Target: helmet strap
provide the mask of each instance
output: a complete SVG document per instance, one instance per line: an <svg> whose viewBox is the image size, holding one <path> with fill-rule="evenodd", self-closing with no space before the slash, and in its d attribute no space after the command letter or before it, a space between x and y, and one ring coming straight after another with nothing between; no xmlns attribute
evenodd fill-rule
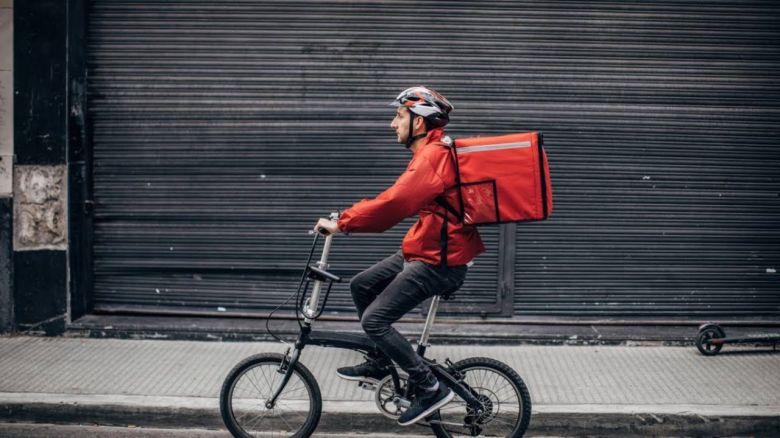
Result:
<svg viewBox="0 0 780 438"><path fill-rule="evenodd" d="M417 115L409 109L410 118L409 125L409 129L407 139L405 143L405 148L409 149L413 143L417 140L426 136L427 132L422 133L415 136L413 134L413 125L415 118Z"/></svg>

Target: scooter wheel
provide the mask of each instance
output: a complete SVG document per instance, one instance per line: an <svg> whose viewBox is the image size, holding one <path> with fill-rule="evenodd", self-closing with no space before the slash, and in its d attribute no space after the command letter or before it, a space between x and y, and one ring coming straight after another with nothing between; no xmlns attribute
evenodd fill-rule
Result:
<svg viewBox="0 0 780 438"><path fill-rule="evenodd" d="M716 339L725 338L725 333L720 327L714 326L710 326L700 331L696 340L696 345L701 354L708 356L716 355L722 348L723 344L715 344L711 343L711 339Z"/></svg>

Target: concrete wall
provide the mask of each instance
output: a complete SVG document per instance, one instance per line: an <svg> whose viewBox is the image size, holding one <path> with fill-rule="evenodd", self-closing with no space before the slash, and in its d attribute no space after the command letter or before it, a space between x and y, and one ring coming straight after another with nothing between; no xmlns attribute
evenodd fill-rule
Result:
<svg viewBox="0 0 780 438"><path fill-rule="evenodd" d="M8 332L13 329L14 317L13 313L14 309L12 287L13 273L12 238L12 208L13 154L13 125L14 121L13 84L13 0L0 0L0 333Z"/></svg>
<svg viewBox="0 0 780 438"><path fill-rule="evenodd" d="M0 197L10 197L12 190L13 150L13 126L14 120L13 103L13 0L0 0Z"/></svg>
<svg viewBox="0 0 780 438"><path fill-rule="evenodd" d="M66 164L67 28L67 3L60 0L16 1L13 12L14 112L16 116L13 122L14 159L13 198L13 296L15 328L20 331L44 331L51 334L63 331L67 318L67 179Z"/></svg>
<svg viewBox="0 0 780 438"><path fill-rule="evenodd" d="M66 204L67 182L65 165L53 166L29 166L17 166L14 184L14 250L21 251L38 250L42 249L63 250L67 249L66 222Z"/></svg>

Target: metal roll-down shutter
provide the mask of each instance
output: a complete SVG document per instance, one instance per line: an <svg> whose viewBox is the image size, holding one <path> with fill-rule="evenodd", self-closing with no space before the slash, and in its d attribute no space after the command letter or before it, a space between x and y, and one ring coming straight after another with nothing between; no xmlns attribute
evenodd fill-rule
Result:
<svg viewBox="0 0 780 438"><path fill-rule="evenodd" d="M383 2L157 1L92 1L89 22L89 115L93 124L95 206L94 301L95 309L224 309L228 312L271 310L294 289L311 242L306 232L317 217L383 190L403 169L409 155L394 140L387 103L404 87L422 83L439 89L456 104L449 133L457 136L543 130L552 168L555 212L548 222L517 225L515 260L508 283L499 277L499 229L483 229L488 253L479 258L458 300L475 308L496 306L497 290L513 301L516 316L646 316L779 315L780 215L780 156L777 146L780 99L778 9L773 2L439 2ZM397 249L410 220L381 236L339 236L333 249L333 270L348 277ZM340 284L331 301L331 310L352 314L348 289Z"/></svg>
<svg viewBox="0 0 780 438"><path fill-rule="evenodd" d="M94 129L95 243L94 301L96 310L185 310L238 312L267 311L281 304L296 288L313 238L307 234L317 218L377 194L392 184L410 157L388 126L395 110L387 105L402 88L428 78L415 75L384 80L377 77L398 64L396 49L375 56L377 65L366 65L366 57L376 50L376 44L361 37L375 32L364 20L384 23L385 31L375 39L392 37L399 48L407 43L392 32L392 21L369 9L361 19L359 5L339 11L325 4L272 2L142 1L94 1L89 16L89 100ZM413 220L408 220L383 235L337 236L331 257L332 270L347 278L396 251ZM457 301L468 308L494 308L497 295L497 228L483 233L489 252L480 257ZM333 313L355 314L346 282L335 287L327 308Z"/></svg>
<svg viewBox="0 0 780 438"><path fill-rule="evenodd" d="M505 50L499 57L534 59L533 66L522 68L522 87L512 97L511 117L544 131L552 168L555 209L554 218L548 222L518 227L514 301L516 315L535 315L679 318L780 317L780 199L780 10L776 2L584 2L567 9L541 2L538 13L544 24L517 25L516 39L534 43Z"/></svg>

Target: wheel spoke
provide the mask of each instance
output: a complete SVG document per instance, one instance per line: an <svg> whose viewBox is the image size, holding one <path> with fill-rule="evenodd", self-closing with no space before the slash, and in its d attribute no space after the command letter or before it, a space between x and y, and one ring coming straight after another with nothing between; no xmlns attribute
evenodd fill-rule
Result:
<svg viewBox="0 0 780 438"><path fill-rule="evenodd" d="M295 411L297 410L291 409L293 408L285 403L281 403L280 401L280 405L282 405L286 406L291 414L300 418L303 420L302 423L305 423L306 417L302 415L300 411Z"/></svg>
<svg viewBox="0 0 780 438"><path fill-rule="evenodd" d="M494 417L490 419L489 423L491 423L496 422L506 424L510 426L514 426L515 423L514 422L510 422L506 420L496 417Z"/></svg>
<svg viewBox="0 0 780 438"><path fill-rule="evenodd" d="M272 374L270 378L269 388L272 396L276 388L276 384L277 376L280 374L276 372L272 370L271 369ZM265 381L268 381L267 377ZM264 375L265 377L265 372Z"/></svg>
<svg viewBox="0 0 780 438"><path fill-rule="evenodd" d="M257 398L263 398L267 399L269 397L263 395L263 392L255 382L252 377L249 373L246 373L247 380L252 384L257 391Z"/></svg>
<svg viewBox="0 0 780 438"><path fill-rule="evenodd" d="M287 427L292 431L296 430L287 422L287 421L284 417L284 416L280 414L280 415L277 416L287 425Z"/></svg>
<svg viewBox="0 0 780 438"><path fill-rule="evenodd" d="M246 427L241 427L245 430L249 430L254 424L257 424L263 420L272 410L267 410L263 415L259 416L246 425Z"/></svg>
<svg viewBox="0 0 780 438"><path fill-rule="evenodd" d="M253 413L252 412L252 411L247 410L241 417L236 419L236 421L240 424L244 418Z"/></svg>
<svg viewBox="0 0 780 438"><path fill-rule="evenodd" d="M512 400L517 400L517 394L514 388L508 382L507 384L511 386L504 388L500 390L495 394L497 401L502 402L508 402ZM502 398L501 396L504 392L508 393L508 398Z"/></svg>
<svg viewBox="0 0 780 438"><path fill-rule="evenodd" d="M306 388L305 387L301 387L293 390L287 391L289 390L284 390L283 393L285 396L289 396L291 394L296 394L302 392L300 391L304 391L308 392Z"/></svg>

